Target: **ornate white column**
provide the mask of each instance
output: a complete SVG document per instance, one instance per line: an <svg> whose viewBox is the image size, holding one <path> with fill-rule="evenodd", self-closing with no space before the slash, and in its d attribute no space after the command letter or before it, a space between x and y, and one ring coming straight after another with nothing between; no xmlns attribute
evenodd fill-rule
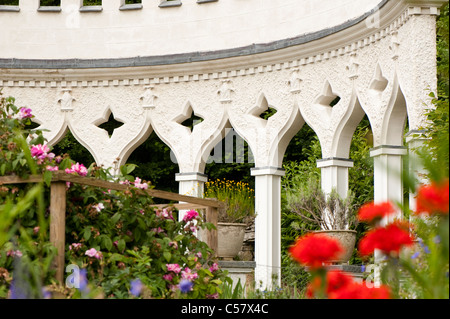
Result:
<svg viewBox="0 0 450 319"><path fill-rule="evenodd" d="M321 169L321 188L325 194L330 194L334 188L342 199L346 198L348 194L348 169L353 166L353 161L349 159L333 157L332 158L328 158L317 160L317 167Z"/></svg>
<svg viewBox="0 0 450 319"><path fill-rule="evenodd" d="M427 183L426 173L427 173L423 166L423 164L416 151L425 145L425 141L428 139L423 135L427 132L423 130L410 130L405 136L408 147L409 163L409 171L412 176L418 183L422 184ZM410 210L415 210L416 206L416 192L410 192L409 197L409 206Z"/></svg>
<svg viewBox="0 0 450 319"><path fill-rule="evenodd" d="M273 284L280 287L281 281L281 248L280 244L281 240L281 177L284 176L284 170L276 167L256 167L251 170L251 175L255 177L255 201L256 205L255 209L256 213L255 226L255 237L258 242L255 246L255 260L256 264L255 275L255 283L257 288L270 289Z"/></svg>
<svg viewBox="0 0 450 319"><path fill-rule="evenodd" d="M374 202L378 203L386 201L390 201L395 205L397 203L403 203L403 192L402 177L401 179L403 161L402 156L407 155L407 147L391 145L380 145L370 150L370 155L374 160ZM400 209L398 209L397 213L383 219L380 223L381 226L386 225L397 218L401 218L402 214ZM382 260L383 256L380 251L375 250L375 262L378 262Z"/></svg>
<svg viewBox="0 0 450 319"><path fill-rule="evenodd" d="M391 201L394 205L397 203L403 203L403 195L402 176L401 178L403 162L402 156L406 155L407 151L406 147L393 145L381 145L370 149L370 156L374 158L374 202ZM383 220L382 223L384 225L392 221L396 218L401 217L401 213L399 209L398 213L393 215L389 218Z"/></svg>
<svg viewBox="0 0 450 319"><path fill-rule="evenodd" d="M328 194L331 193L332 189L336 189L341 198L346 198L348 191L348 169L353 166L353 162L351 159L332 157L333 158L328 158L317 160L317 167L321 169L321 186L323 191Z"/></svg>

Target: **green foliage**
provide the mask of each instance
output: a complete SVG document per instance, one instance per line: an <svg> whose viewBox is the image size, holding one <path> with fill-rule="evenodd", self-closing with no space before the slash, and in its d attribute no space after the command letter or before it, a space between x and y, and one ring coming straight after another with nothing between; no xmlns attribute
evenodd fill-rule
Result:
<svg viewBox="0 0 450 319"><path fill-rule="evenodd" d="M437 95L431 93L433 107L428 109L426 114L431 124L426 127L427 144L427 148L420 152L422 157L427 158L426 163L430 163L427 168L431 178L434 179L444 176L448 176L449 168L449 72L449 2L441 7L441 13L437 20L437 70L438 78Z"/></svg>
<svg viewBox="0 0 450 319"><path fill-rule="evenodd" d="M314 224L321 229L345 230L352 229L356 226L356 210L353 201L353 194L349 193L346 198L341 198L338 193L334 190L327 196L322 190L319 181L314 179L309 179L306 184L296 188L287 190L286 199L287 197L287 209L295 213L306 223ZM296 227L294 223L292 226Z"/></svg>
<svg viewBox="0 0 450 319"><path fill-rule="evenodd" d="M204 298L219 296L226 274L214 264L213 251L193 234L197 228L212 228L211 224L203 222L199 214L190 220L178 221L177 212L169 208L158 210L153 207L153 199L137 192L145 184L132 176L136 166L131 164L120 168L121 175L112 177L108 170L92 165L88 169L67 157L54 156L46 146L27 143L45 142L40 131L28 128L33 117L27 108L27 113L15 106L13 98L1 98L0 119L1 147L0 167L4 167L1 176L14 174L24 178L32 174L44 174L44 179L51 180L52 169L65 170L69 173L131 185L129 190L121 192L77 184L67 183L65 264L82 270L90 285L77 289L65 288L54 280L54 271L51 266L56 253L48 238L47 211L49 195L47 183L0 186L0 298L12 297L23 298L42 298L45 292L64 298L90 298L102 296L112 298ZM191 291L183 293L177 287L183 277L194 283ZM131 294L131 282L137 279L144 285L139 294ZM180 271L170 271L168 264L176 264Z"/></svg>
<svg viewBox="0 0 450 319"><path fill-rule="evenodd" d="M204 197L209 198L215 198L226 203L226 209L218 215L219 222L238 223L247 223L254 219L255 215L255 199L254 190L250 188L247 183L240 182L236 182L232 180L219 180L206 182L205 187Z"/></svg>
<svg viewBox="0 0 450 319"><path fill-rule="evenodd" d="M67 154L73 161L81 163L85 163L86 166L90 166L91 164L95 162L93 157L75 138L72 133L68 130L64 138L53 147L53 152L56 154Z"/></svg>
<svg viewBox="0 0 450 319"><path fill-rule="evenodd" d="M0 5L13 5L18 6L19 4L19 0L0 0Z"/></svg>
<svg viewBox="0 0 450 319"><path fill-rule="evenodd" d="M170 153L170 148L160 140L158 136L153 132L148 139L133 152L128 159L127 164L136 164L135 174L143 178L152 182L158 189L167 191L178 192L178 182L175 181L175 175L179 170L178 165L171 160Z"/></svg>

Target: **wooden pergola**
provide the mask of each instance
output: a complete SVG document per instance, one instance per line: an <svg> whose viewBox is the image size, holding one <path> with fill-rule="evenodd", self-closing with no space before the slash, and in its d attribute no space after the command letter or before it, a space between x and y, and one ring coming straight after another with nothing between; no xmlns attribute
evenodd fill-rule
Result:
<svg viewBox="0 0 450 319"><path fill-rule="evenodd" d="M217 235L218 210L224 209L224 203L216 199L193 197L155 189L149 189L145 190L134 188L133 186L65 173L64 171L53 172L50 187L50 242L57 248L57 255L54 261L54 266L56 270L56 279L62 283L64 279L65 233L66 199L66 182L120 191L125 191L133 188L137 193L171 201L177 201L182 203L169 204L180 210L197 209L205 209L205 221L213 224L216 228L207 232L205 241L211 249L217 253L218 238ZM0 185L5 184L38 183L43 182L43 175L32 175L25 179L15 176L0 176Z"/></svg>

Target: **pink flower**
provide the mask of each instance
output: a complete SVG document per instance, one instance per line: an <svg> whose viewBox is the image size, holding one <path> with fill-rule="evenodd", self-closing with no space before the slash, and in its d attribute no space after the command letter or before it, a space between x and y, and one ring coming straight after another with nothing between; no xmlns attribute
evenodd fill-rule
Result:
<svg viewBox="0 0 450 319"><path fill-rule="evenodd" d="M86 176L88 172L87 168L82 164L80 164L77 162L76 164L72 164L71 168L70 169L66 169L65 172L69 174L74 173L76 173L81 176Z"/></svg>
<svg viewBox="0 0 450 319"><path fill-rule="evenodd" d="M156 212L156 216L162 218L169 219L173 219L173 217L171 213L164 208L162 211L158 210Z"/></svg>
<svg viewBox="0 0 450 319"><path fill-rule="evenodd" d="M161 233L165 231L160 227L156 228L154 228L150 230L158 234L159 233Z"/></svg>
<svg viewBox="0 0 450 319"><path fill-rule="evenodd" d="M20 108L19 113L20 118L23 119L28 118L32 118L33 116L31 112L33 111L29 108L22 107L24 108Z"/></svg>
<svg viewBox="0 0 450 319"><path fill-rule="evenodd" d="M7 252L7 256L13 257L17 256L18 257L22 257L23 254L22 253L20 250L10 250Z"/></svg>
<svg viewBox="0 0 450 319"><path fill-rule="evenodd" d="M51 159L54 157L54 154L52 153L49 154L50 150L48 146L46 145L39 144L37 145L33 145L31 148L31 153L32 157L40 159L44 159L48 157Z"/></svg>
<svg viewBox="0 0 450 319"><path fill-rule="evenodd" d="M97 259L101 259L103 256L101 252L96 250L95 248L92 248L88 250L85 252L85 256L86 255L90 257L93 257Z"/></svg>
<svg viewBox="0 0 450 319"><path fill-rule="evenodd" d="M46 165L46 170L51 171L57 171L59 170L58 166L52 166L48 165L47 167Z"/></svg>
<svg viewBox="0 0 450 319"><path fill-rule="evenodd" d="M187 266L183 272L182 270L181 277L183 279L185 279L191 281L196 279L197 277L198 279L198 275L197 273L193 273Z"/></svg>
<svg viewBox="0 0 450 319"><path fill-rule="evenodd" d="M141 183L142 180L138 177L136 177L134 183L135 187L139 188L140 189L146 189L148 188L148 184L146 183Z"/></svg>
<svg viewBox="0 0 450 319"><path fill-rule="evenodd" d="M100 251L97 251L94 257L97 259L102 259L103 255Z"/></svg>
<svg viewBox="0 0 450 319"><path fill-rule="evenodd" d="M198 229L196 228L198 227L191 225L193 226L189 226L191 227L189 228L191 232L195 233Z"/></svg>
<svg viewBox="0 0 450 319"><path fill-rule="evenodd" d="M80 243L71 243L73 244L69 245L69 250L79 250L77 249L81 248L82 244Z"/></svg>
<svg viewBox="0 0 450 319"><path fill-rule="evenodd" d="M164 276L163 274L163 279L168 281L172 281L173 277L173 275L171 274L165 274Z"/></svg>
<svg viewBox="0 0 450 319"><path fill-rule="evenodd" d="M171 271L178 274L179 272L180 274L181 268L178 264L166 264L167 270L170 271Z"/></svg>
<svg viewBox="0 0 450 319"><path fill-rule="evenodd" d="M191 211L186 212L183 218L183 221L187 222L192 220L198 217L199 216L198 212L194 210L189 210Z"/></svg>
<svg viewBox="0 0 450 319"><path fill-rule="evenodd" d="M213 265L208 269L212 272L219 270L219 267L217 263L213 263Z"/></svg>

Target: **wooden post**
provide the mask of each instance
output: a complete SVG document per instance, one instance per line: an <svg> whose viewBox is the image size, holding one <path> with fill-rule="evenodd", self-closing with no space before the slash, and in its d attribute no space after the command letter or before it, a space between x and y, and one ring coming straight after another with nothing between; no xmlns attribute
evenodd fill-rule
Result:
<svg viewBox="0 0 450 319"><path fill-rule="evenodd" d="M216 207L209 207L207 208L206 209L206 222L212 223L216 228L209 231L207 231L206 240L206 242L211 249L215 251L215 256L217 256L218 244L218 234L217 230L218 218L218 208Z"/></svg>
<svg viewBox="0 0 450 319"><path fill-rule="evenodd" d="M53 263L54 268L56 268L56 278L62 285L64 282L64 270L65 248L65 225L66 203L66 186L65 182L52 182L50 192L50 241L57 249L57 255Z"/></svg>

